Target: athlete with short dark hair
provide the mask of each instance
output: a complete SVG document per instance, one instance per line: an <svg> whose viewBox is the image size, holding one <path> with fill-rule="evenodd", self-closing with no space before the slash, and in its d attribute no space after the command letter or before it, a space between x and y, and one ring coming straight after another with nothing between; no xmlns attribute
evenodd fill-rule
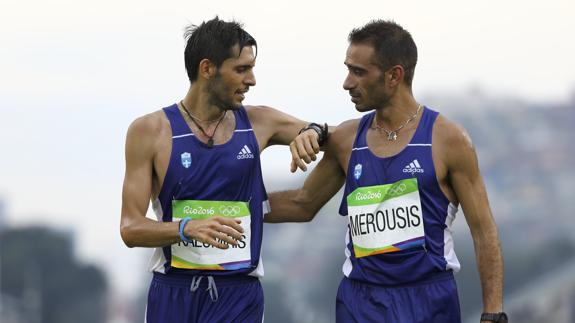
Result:
<svg viewBox="0 0 575 323"><path fill-rule="evenodd" d="M452 226L459 204L462 207L474 241L483 294L483 309L482 322L506 322L506 315L502 311L503 263L496 226L489 205L474 146L465 130L433 110L417 102L412 93L412 82L417 59L417 48L409 32L394 22L377 20L351 32L345 62L349 72L343 84L358 112L368 112L360 119L346 121L339 125L327 142L325 155L299 190L270 193L272 212L266 215L265 222L297 222L310 221L324 204L346 183L339 213L349 219L345 253L347 258L343 266L344 277L338 291L336 306L336 322L461 322L456 283L453 276L460 268L453 246ZM302 160L307 162L316 157L303 150L292 150L292 171L306 168Z"/></svg>
<svg viewBox="0 0 575 323"><path fill-rule="evenodd" d="M189 90L183 100L137 119L129 127L126 142L126 170L122 197L121 236L128 247L156 247L150 269L155 273L149 289L146 322L262 322L264 307L263 292L259 279L263 274L261 252L263 217L270 209L261 173L260 154L263 149L274 144L286 145L293 141L306 123L270 107L241 105L246 93L256 82L254 75L256 41L239 23L222 21L218 17L186 30L185 63L190 82ZM311 127L311 131L304 131L295 142L313 155L327 136L327 128ZM151 198L157 221L145 217Z"/></svg>

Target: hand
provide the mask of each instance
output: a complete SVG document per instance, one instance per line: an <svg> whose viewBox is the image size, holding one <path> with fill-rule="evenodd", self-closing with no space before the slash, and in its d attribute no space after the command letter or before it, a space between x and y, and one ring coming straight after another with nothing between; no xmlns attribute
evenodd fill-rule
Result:
<svg viewBox="0 0 575 323"><path fill-rule="evenodd" d="M316 155L320 152L320 147L318 142L319 136L317 132L312 129L310 129L303 132L296 137L290 144L290 150L292 155L291 168L292 173L296 171L298 167L303 171L307 171L306 163L309 164L317 159Z"/></svg>
<svg viewBox="0 0 575 323"><path fill-rule="evenodd" d="M214 216L207 219L192 220L187 223L184 229L184 233L186 237L202 242L207 243L221 249L228 249L230 244L237 245L239 240L243 239L242 234L244 231L240 224L241 220L218 216Z"/></svg>

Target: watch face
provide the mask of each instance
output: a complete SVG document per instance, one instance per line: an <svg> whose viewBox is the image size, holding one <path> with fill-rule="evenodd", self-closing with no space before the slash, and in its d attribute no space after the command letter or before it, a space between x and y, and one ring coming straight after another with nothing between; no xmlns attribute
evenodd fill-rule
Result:
<svg viewBox="0 0 575 323"><path fill-rule="evenodd" d="M508 323L508 318L506 314L507 313L502 312L501 314L500 312L499 318L497 322L500 323Z"/></svg>

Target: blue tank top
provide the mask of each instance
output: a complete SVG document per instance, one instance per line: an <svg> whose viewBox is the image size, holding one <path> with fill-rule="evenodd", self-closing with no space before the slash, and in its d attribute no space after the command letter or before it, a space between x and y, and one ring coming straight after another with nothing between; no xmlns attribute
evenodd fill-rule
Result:
<svg viewBox="0 0 575 323"><path fill-rule="evenodd" d="M407 284L423 281L450 270L458 271L460 266L453 249L451 226L458 208L449 202L441 190L437 181L432 155L432 129L438 113L424 107L420 122L412 139L404 149L394 156L382 158L375 155L367 146L366 135L375 115L375 111L363 116L359 124L349 163L344 194L339 213L349 219L348 230L346 234L346 260L343 266L343 272L347 278L388 286ZM376 203L371 212L361 212L371 203ZM394 239L389 244L379 241L390 237ZM409 198L411 199L407 207L400 204ZM420 230L419 233L409 233L408 230ZM423 228L419 227L422 218ZM371 244L372 248L364 247Z"/></svg>
<svg viewBox="0 0 575 323"><path fill-rule="evenodd" d="M259 147L244 106L234 112L236 125L232 138L226 143L209 148L194 135L179 110L176 104L163 109L170 123L172 131L172 149L168 169L159 196L152 204L159 222L179 221L182 217L203 218L214 215L227 216L241 216L242 225L249 236L236 247L231 246L226 250L217 249L197 241L191 244L181 242L161 248L157 248L150 264L151 271L163 273L181 273L195 275L229 275L248 274L262 277L263 271L260 256L264 213L269 213L269 206L261 172Z"/></svg>

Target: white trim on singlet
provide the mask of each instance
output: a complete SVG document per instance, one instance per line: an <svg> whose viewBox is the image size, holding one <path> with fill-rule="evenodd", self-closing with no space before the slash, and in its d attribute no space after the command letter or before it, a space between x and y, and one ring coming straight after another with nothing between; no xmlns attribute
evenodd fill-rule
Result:
<svg viewBox="0 0 575 323"><path fill-rule="evenodd" d="M354 148L352 148L352 151L358 151L360 150L369 149L369 147L365 146L364 147Z"/></svg>
<svg viewBox="0 0 575 323"><path fill-rule="evenodd" d="M345 235L345 249L344 254L345 252L346 259L342 267L342 271L345 276L345 277L349 277L352 271L353 267L352 263L350 259L351 255L351 252L348 247L350 242L350 237L349 239L350 234L349 230L349 226L348 225Z"/></svg>
<svg viewBox="0 0 575 323"><path fill-rule="evenodd" d="M444 258L446 262L446 270L452 269L455 274L459 271L461 266L455 252L454 247L452 232L452 225L455 219L458 208L455 204L449 203L447 210L446 223L445 221L446 227L444 230Z"/></svg>
<svg viewBox="0 0 575 323"><path fill-rule="evenodd" d="M180 135L172 136L172 139L176 139L185 137L194 136L196 136L192 133L188 133ZM246 132L253 131L253 129L251 128L247 129L239 129L233 131L235 132Z"/></svg>
<svg viewBox="0 0 575 323"><path fill-rule="evenodd" d="M406 146L427 146L431 147L433 145L431 144L409 144Z"/></svg>
<svg viewBox="0 0 575 323"><path fill-rule="evenodd" d="M165 273L165 269L164 264L166 263L166 259L164 255L162 247L154 248L154 252L148 263L148 271L153 272ZM159 222L163 222L163 212L160 200L157 197L152 203L152 208Z"/></svg>
<svg viewBox="0 0 575 323"><path fill-rule="evenodd" d="M176 139L190 136L194 136L194 134L192 133L189 133L180 135L172 136L172 139Z"/></svg>
<svg viewBox="0 0 575 323"><path fill-rule="evenodd" d="M260 278L264 277L264 268L263 261L261 255L261 250L260 252L260 257L258 262L258 266L251 272L250 271L249 276L254 276ZM262 218L266 216L265 215L271 211L269 200L266 200L262 202Z"/></svg>

